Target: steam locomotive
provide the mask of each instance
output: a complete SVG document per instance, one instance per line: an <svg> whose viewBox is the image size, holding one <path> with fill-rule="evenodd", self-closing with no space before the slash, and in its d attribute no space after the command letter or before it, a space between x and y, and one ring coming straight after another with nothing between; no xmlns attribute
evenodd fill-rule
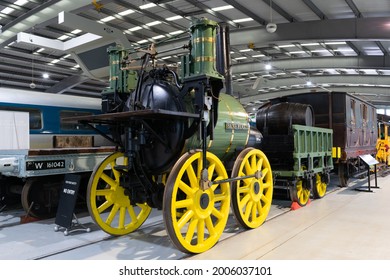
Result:
<svg viewBox="0 0 390 280"><path fill-rule="evenodd" d="M325 195L330 172L333 168L332 156L333 130L324 128L317 128L288 117L281 122L284 127L274 134L264 142L281 144L282 152L277 154L267 151L267 155L259 149L264 139L259 129L265 127L269 132L274 126L262 125L257 129L250 126L248 114L240 103L231 95L222 92L225 77L225 89L229 92L229 57L227 27L203 18L194 21L189 29L191 37L188 45L182 46L189 49L189 54L182 57L180 79L177 73L165 65L160 66L156 64L157 51L152 44L148 49L135 51L123 49L119 46L109 48L110 66L110 87L102 93L102 114L76 118L84 125L101 124L109 127L111 140L119 149L96 166L90 178L87 190L87 202L89 213L100 228L111 235L124 235L138 229L148 217L152 208L162 209L165 226L169 237L178 249L187 253L199 253L207 250L216 244L226 225L231 204L235 218L243 228L258 228L266 219L271 206L274 189L274 174L278 176L279 182L290 191L292 200L303 206L308 203L312 190L314 198L320 198ZM271 169L268 153L274 163L288 161L288 165L278 166L276 173ZM142 58L134 57L141 52ZM138 61L138 68L133 64Z"/></svg>
<svg viewBox="0 0 390 280"><path fill-rule="evenodd" d="M189 253L202 253L216 244L226 226L231 203L236 220L245 228L256 228L264 222L270 210L273 193L273 180L271 167L265 154L257 148L261 140L261 133L250 127L248 115L241 104L230 95L222 92L225 69L215 65L222 65L229 53L227 49L226 27L207 19L203 18L194 21L189 29L191 37L188 45L182 46L189 49L189 54L182 57L181 78L171 68L156 65L157 52L152 44L148 49L135 51L123 49L119 46L108 48L110 60L110 87L102 93L102 114L76 118L83 124L99 124L109 126L111 139L119 149L96 166L90 178L87 190L87 205L94 222L103 230L112 235L122 235L130 233L140 227L150 214L152 208L162 209L164 221L169 237L179 250ZM142 52L142 58L135 58L134 54ZM139 63L137 70L134 61Z"/></svg>

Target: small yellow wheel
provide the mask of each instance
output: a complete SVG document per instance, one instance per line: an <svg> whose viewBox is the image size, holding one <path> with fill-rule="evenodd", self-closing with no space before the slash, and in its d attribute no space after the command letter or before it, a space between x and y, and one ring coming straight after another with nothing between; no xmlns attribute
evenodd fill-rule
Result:
<svg viewBox="0 0 390 280"><path fill-rule="evenodd" d="M125 194L125 190L121 183L121 172L115 169L115 165L126 165L126 159L122 153L118 152L112 154L102 161L99 165L95 167L88 184L87 195L87 204L89 212L95 223L104 231L109 234L118 236L127 234L135 230L141 226L147 218L151 211L151 207L146 204L147 203L132 205L130 201L129 196Z"/></svg>
<svg viewBox="0 0 390 280"><path fill-rule="evenodd" d="M183 252L188 253L198 253L205 252L216 244L222 234L227 222L229 214L230 200L230 183L212 184L202 184L201 181L203 166L204 166L202 152L196 152L194 153L186 153L177 161L169 175L165 189L163 204L163 213L165 225L169 236L176 247ZM207 178L204 173L202 177L210 182L228 178L225 168L221 161L213 154L206 152L207 166Z"/></svg>
<svg viewBox="0 0 390 280"><path fill-rule="evenodd" d="M322 175L319 173L318 172L315 176L315 182L313 190L313 195L316 199L324 197L326 193L327 189L327 185L322 179Z"/></svg>
<svg viewBox="0 0 390 280"><path fill-rule="evenodd" d="M257 228L265 221L271 208L273 192L273 178L270 164L264 153L259 150L252 148L247 148L240 153L234 164L232 172L232 178L239 177L248 176L256 174L256 177L248 178L236 181L232 183L232 205L235 217L240 224L246 228Z"/></svg>
<svg viewBox="0 0 390 280"><path fill-rule="evenodd" d="M296 182L296 185L291 187L290 188L292 200L293 202L297 202L300 206L305 206L308 202L310 198L310 189L309 189L305 187L302 179L298 178Z"/></svg>

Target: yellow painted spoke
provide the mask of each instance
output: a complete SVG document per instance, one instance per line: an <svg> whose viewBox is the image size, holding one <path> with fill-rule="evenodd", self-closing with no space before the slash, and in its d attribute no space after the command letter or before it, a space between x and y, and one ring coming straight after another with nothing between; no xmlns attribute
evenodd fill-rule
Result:
<svg viewBox="0 0 390 280"><path fill-rule="evenodd" d="M271 202L267 197L268 196L262 195L261 198L261 202L262 200L264 204L267 204Z"/></svg>
<svg viewBox="0 0 390 280"><path fill-rule="evenodd" d="M239 194L248 193L250 190L250 185L248 184L243 185L245 186L240 186L237 190Z"/></svg>
<svg viewBox="0 0 390 280"><path fill-rule="evenodd" d="M192 205L193 205L193 199L183 199L185 200L176 201L174 204L174 206L176 209L187 208Z"/></svg>
<svg viewBox="0 0 390 280"><path fill-rule="evenodd" d="M260 217L263 211L263 207L261 201L259 201L256 203L256 207L259 214Z"/></svg>
<svg viewBox="0 0 390 280"><path fill-rule="evenodd" d="M111 163L110 162L112 172L113 172L116 182L117 180L118 182L121 175L119 171L115 169L116 161L115 161Z"/></svg>
<svg viewBox="0 0 390 280"><path fill-rule="evenodd" d="M107 175L108 174L102 173L103 174L99 177L102 179L109 185L113 187L113 186L117 186L117 182Z"/></svg>
<svg viewBox="0 0 390 280"><path fill-rule="evenodd" d="M113 205L113 202L109 201L105 201L104 203L97 208L98 213L100 214L110 207L111 206Z"/></svg>
<svg viewBox="0 0 390 280"><path fill-rule="evenodd" d="M250 161L251 161L250 165L252 170L255 170L257 166L257 159L256 155L252 155Z"/></svg>
<svg viewBox="0 0 390 280"><path fill-rule="evenodd" d="M107 196L113 193L115 191L112 189L106 188L108 189L102 189L96 190L96 196Z"/></svg>
<svg viewBox="0 0 390 280"><path fill-rule="evenodd" d="M208 180L212 180L212 179L216 165L215 167L215 163L211 164L210 164L208 168ZM216 179L214 180L219 180L217 179Z"/></svg>
<svg viewBox="0 0 390 280"><path fill-rule="evenodd" d="M199 185L197 175L196 175L192 165L190 163L186 169L187 175L189 179L190 183L190 186L195 186Z"/></svg>
<svg viewBox="0 0 390 280"><path fill-rule="evenodd" d="M223 218L223 214L214 207L212 210L212 215L213 215L219 220Z"/></svg>
<svg viewBox="0 0 390 280"><path fill-rule="evenodd" d="M257 218L258 214L257 212L258 204L256 201L255 203L253 203L251 211L252 218L252 222L253 221Z"/></svg>
<svg viewBox="0 0 390 280"><path fill-rule="evenodd" d="M178 222L178 225L179 229L182 229L187 223L194 215L194 212L192 210L188 210L190 211L185 212Z"/></svg>
<svg viewBox="0 0 390 280"><path fill-rule="evenodd" d="M250 198L250 195L248 194L244 196L240 202L239 200L239 208L242 209L243 209L248 202Z"/></svg>
<svg viewBox="0 0 390 280"><path fill-rule="evenodd" d="M249 161L246 161L244 165L245 170L247 174L252 174L253 172L252 167L250 165Z"/></svg>
<svg viewBox="0 0 390 280"><path fill-rule="evenodd" d="M242 181L243 181L245 185L249 185L252 179L250 178L245 178L247 179L242 179ZM244 176L248 176L246 175L250 173L245 173L242 171L240 171L238 176L242 177Z"/></svg>
<svg viewBox="0 0 390 280"><path fill-rule="evenodd" d="M253 205L253 201L249 201L248 203L244 214L244 218L247 220L249 220L249 215L250 217L252 207Z"/></svg>
<svg viewBox="0 0 390 280"><path fill-rule="evenodd" d="M268 168L264 168L262 171L262 178L261 178L263 181L269 171L269 169Z"/></svg>
<svg viewBox="0 0 390 280"><path fill-rule="evenodd" d="M120 207L119 216L119 228L122 229L124 228L125 221L126 215L126 208L124 207Z"/></svg>
<svg viewBox="0 0 390 280"><path fill-rule="evenodd" d="M218 186L219 188L220 184L213 184L211 187L212 191L214 192L217 188ZM224 179L223 176L219 176L213 181L223 180Z"/></svg>
<svg viewBox="0 0 390 280"><path fill-rule="evenodd" d="M216 231L214 225L212 221L211 216L209 216L205 219L205 223L208 231L210 235L211 236L212 236L216 234Z"/></svg>
<svg viewBox="0 0 390 280"><path fill-rule="evenodd" d="M198 221L200 220L196 219L192 219L190 223L188 228L187 233L185 237L186 242L190 243L191 242L195 232L195 230L197 227Z"/></svg>
<svg viewBox="0 0 390 280"><path fill-rule="evenodd" d="M197 233L197 239L198 244L200 244L204 242L205 228L205 222L202 218L202 220L199 220L198 224Z"/></svg>
<svg viewBox="0 0 390 280"><path fill-rule="evenodd" d="M187 195L189 196L193 196L196 190L193 189L184 182L182 181L180 181L178 187L181 190Z"/></svg>
<svg viewBox="0 0 390 280"><path fill-rule="evenodd" d="M263 183L261 184L263 189L266 190L270 189L271 187L272 189L272 182L266 182L268 183Z"/></svg>
<svg viewBox="0 0 390 280"><path fill-rule="evenodd" d="M221 193L223 194L216 194L214 197L214 201L217 202L226 200L228 197L225 193Z"/></svg>
<svg viewBox="0 0 390 280"><path fill-rule="evenodd" d="M258 170L262 170L263 164L264 159L263 158L259 158L261 159L257 162L257 166L256 169Z"/></svg>
<svg viewBox="0 0 390 280"><path fill-rule="evenodd" d="M128 212L132 222L138 221L137 220L137 216L134 210L134 207L131 205L130 204L127 208L127 212Z"/></svg>
<svg viewBox="0 0 390 280"><path fill-rule="evenodd" d="M111 224L115 217L119 209L119 205L118 204L114 204L113 208L111 210L109 215L106 220L106 224L111 225Z"/></svg>

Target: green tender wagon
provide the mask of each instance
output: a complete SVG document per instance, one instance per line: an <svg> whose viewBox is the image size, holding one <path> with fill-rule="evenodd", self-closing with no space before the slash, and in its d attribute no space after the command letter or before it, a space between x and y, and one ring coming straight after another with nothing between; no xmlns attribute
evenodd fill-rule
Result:
<svg viewBox="0 0 390 280"><path fill-rule="evenodd" d="M326 194L327 186L330 180L329 174L333 167L332 154L333 130L303 125L295 125L290 126L286 134L275 134L263 133L262 151L267 155L272 167L275 182L274 187L275 194L278 189L288 190L292 201L298 203L301 207L307 204L312 193L313 198L321 198Z"/></svg>

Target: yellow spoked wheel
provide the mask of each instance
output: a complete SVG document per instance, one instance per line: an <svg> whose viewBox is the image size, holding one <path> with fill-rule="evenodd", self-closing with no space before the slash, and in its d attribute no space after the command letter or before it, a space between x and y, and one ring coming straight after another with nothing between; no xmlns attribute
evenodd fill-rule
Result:
<svg viewBox="0 0 390 280"><path fill-rule="evenodd" d="M322 181L322 175L319 173L318 172L315 176L315 182L313 190L313 194L314 198L321 198L325 196L327 189L327 185L326 183Z"/></svg>
<svg viewBox="0 0 390 280"><path fill-rule="evenodd" d="M87 204L89 212L94 221L101 229L109 234L118 236L127 234L135 230L141 226L150 214L151 209L146 203L133 205L131 203L128 195L125 194L125 188L121 186L122 180L121 181L122 173L115 169L115 165L125 165L126 161L123 153L117 152L104 159L94 170L89 181L87 192Z"/></svg>
<svg viewBox="0 0 390 280"><path fill-rule="evenodd" d="M232 178L239 177L248 176L256 174L256 177L248 178L239 180L232 183L232 205L235 217L240 224L246 228L257 228L266 220L272 203L273 189L273 182L272 171L268 160L264 153L259 150L252 148L247 148L240 153L234 164L232 172Z"/></svg>
<svg viewBox="0 0 390 280"><path fill-rule="evenodd" d="M172 169L168 178L164 194L163 214L166 228L169 236L176 247L180 250L187 253L200 253L206 251L216 244L222 234L228 219L230 203L230 188L229 183L214 184L201 187L201 182L202 170L204 165L201 151L195 153L186 153L179 159ZM220 180L228 178L227 173L221 161L213 154L207 152L206 156L207 162L207 180L214 181Z"/></svg>
<svg viewBox="0 0 390 280"><path fill-rule="evenodd" d="M304 185L303 180L298 178L295 187L293 186L290 188L292 189L291 191L292 201L296 202L301 206L305 206L308 202L310 198L310 189L307 189Z"/></svg>

